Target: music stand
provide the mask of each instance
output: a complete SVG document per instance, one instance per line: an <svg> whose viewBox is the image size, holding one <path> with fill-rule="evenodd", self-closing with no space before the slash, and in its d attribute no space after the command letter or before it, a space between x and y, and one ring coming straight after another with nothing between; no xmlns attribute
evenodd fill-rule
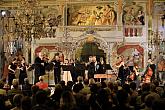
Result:
<svg viewBox="0 0 165 110"><path fill-rule="evenodd" d="M110 64L106 64L105 67L106 70L113 70Z"/></svg>
<svg viewBox="0 0 165 110"><path fill-rule="evenodd" d="M67 82L68 80L68 73L69 75L68 71L70 71L72 67L72 65L62 65L62 67L63 71L67 71Z"/></svg>

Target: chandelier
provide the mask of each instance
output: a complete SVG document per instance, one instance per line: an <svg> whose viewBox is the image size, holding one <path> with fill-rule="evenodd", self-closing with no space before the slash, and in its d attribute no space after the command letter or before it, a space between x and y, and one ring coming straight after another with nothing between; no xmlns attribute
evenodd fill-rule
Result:
<svg viewBox="0 0 165 110"><path fill-rule="evenodd" d="M15 20L15 30L14 34L15 33L17 37L19 36L23 38L27 41L31 41L33 37L34 38L40 38L45 35L44 31L45 33L44 26L45 28L44 22L44 18L41 13L39 9L38 8L39 3L38 2L37 0L21 0L20 5L20 11L19 9L16 13Z"/></svg>
<svg viewBox="0 0 165 110"><path fill-rule="evenodd" d="M20 1L15 8L13 5L12 8L7 10L1 10L1 11L0 15L3 26L3 36L5 40L6 38L4 45L4 51L11 53L13 53L11 54L18 52L15 50L21 49L19 48L23 49L23 42L26 41L30 44L32 40L32 39L49 38L56 37L56 30L62 20L62 15L52 16L45 15L45 13L43 13L43 11L39 1L37 0L20 0Z"/></svg>
<svg viewBox="0 0 165 110"><path fill-rule="evenodd" d="M55 18L52 17L46 18L42 12L39 1L37 0L21 0L18 5L18 8L16 8L20 10L12 10L11 14L10 14L9 18L12 18L13 22L10 26L10 24L6 27L12 28L12 31L7 29L5 30L9 33L13 33L14 37L17 38L22 38L26 41L32 41L33 37L34 39L38 39L46 37L56 37L56 29L60 22L61 22L61 18L62 16L60 15Z"/></svg>

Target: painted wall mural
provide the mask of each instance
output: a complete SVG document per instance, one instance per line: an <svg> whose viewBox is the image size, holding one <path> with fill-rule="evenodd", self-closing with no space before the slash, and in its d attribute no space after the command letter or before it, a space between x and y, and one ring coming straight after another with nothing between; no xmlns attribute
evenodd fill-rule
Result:
<svg viewBox="0 0 165 110"><path fill-rule="evenodd" d="M117 14L116 10L114 6L114 3L110 3L110 4L91 5L72 5L68 6L67 11L67 21L68 25L80 26L97 25L115 25L117 20Z"/></svg>
<svg viewBox="0 0 165 110"><path fill-rule="evenodd" d="M141 3L131 2L133 3L128 2L130 3L126 3L124 7L122 19L124 25L145 25L145 4Z"/></svg>
<svg viewBox="0 0 165 110"><path fill-rule="evenodd" d="M62 22L63 18L63 5L54 5L56 6L51 6L43 7L41 11L43 15L45 22L45 26L48 27L55 27L60 25L61 27L63 24L63 20Z"/></svg>
<svg viewBox="0 0 165 110"><path fill-rule="evenodd" d="M124 59L125 63L130 62L131 62L135 65L133 66L137 66L139 68L144 68L144 49L139 45L124 45L120 43L114 43L114 44L112 48L111 57L111 64L114 69L117 67L115 66L118 61L117 57L118 58L120 56L122 56Z"/></svg>

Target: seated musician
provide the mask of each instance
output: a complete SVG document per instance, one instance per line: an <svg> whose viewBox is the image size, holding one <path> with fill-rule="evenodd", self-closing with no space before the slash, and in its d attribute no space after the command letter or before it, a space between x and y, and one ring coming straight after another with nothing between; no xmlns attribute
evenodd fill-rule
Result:
<svg viewBox="0 0 165 110"><path fill-rule="evenodd" d="M144 77L143 81L146 83L150 83L152 79L153 73L152 64L152 60L150 58L148 61L148 64L145 72L143 76Z"/></svg>

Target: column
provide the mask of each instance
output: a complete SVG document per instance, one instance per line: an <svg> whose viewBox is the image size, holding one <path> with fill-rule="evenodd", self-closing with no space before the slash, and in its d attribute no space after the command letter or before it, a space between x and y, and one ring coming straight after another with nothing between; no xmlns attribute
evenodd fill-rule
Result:
<svg viewBox="0 0 165 110"><path fill-rule="evenodd" d="M105 61L109 64L110 64L111 58L110 59L111 54L110 56L111 48L111 42L107 42L108 47L107 54L107 61Z"/></svg>

